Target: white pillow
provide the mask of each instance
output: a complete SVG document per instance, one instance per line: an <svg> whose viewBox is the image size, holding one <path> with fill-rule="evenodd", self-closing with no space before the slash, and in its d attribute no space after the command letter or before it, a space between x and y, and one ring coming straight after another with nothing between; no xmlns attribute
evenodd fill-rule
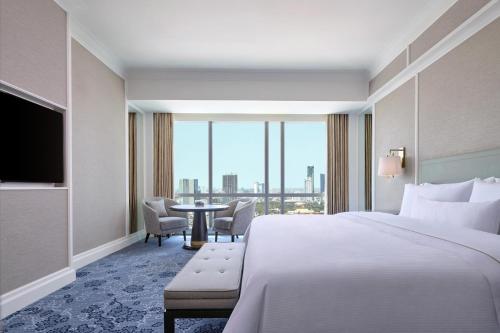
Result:
<svg viewBox="0 0 500 333"><path fill-rule="evenodd" d="M486 178L483 180L484 182L495 183L495 182L500 183L500 178L490 177L488 178Z"/></svg>
<svg viewBox="0 0 500 333"><path fill-rule="evenodd" d="M418 195L431 200L450 202L468 202L471 194L474 181L470 179L470 181L460 183L440 184L432 184L426 183L422 185L406 184L404 192L400 215L410 217L413 204Z"/></svg>
<svg viewBox="0 0 500 333"><path fill-rule="evenodd" d="M168 214L165 208L165 205L164 200L156 200L152 201L149 201L148 204L150 207L158 213L159 217L164 217L168 216Z"/></svg>
<svg viewBox="0 0 500 333"><path fill-rule="evenodd" d="M415 201L412 210L411 217L428 222L445 226L464 227L496 234L499 232L500 224L500 201L478 203L464 202L444 202L429 200L419 196Z"/></svg>
<svg viewBox="0 0 500 333"><path fill-rule="evenodd" d="M484 202L500 200L500 183L491 183L483 181L475 181L474 184L471 196L469 202Z"/></svg>

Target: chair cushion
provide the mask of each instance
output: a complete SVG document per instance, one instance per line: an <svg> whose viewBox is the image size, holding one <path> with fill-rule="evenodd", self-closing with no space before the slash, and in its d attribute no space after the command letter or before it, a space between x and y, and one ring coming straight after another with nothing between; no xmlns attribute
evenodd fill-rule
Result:
<svg viewBox="0 0 500 333"><path fill-rule="evenodd" d="M159 218L160 225L160 229L163 230L174 229L172 228L186 227L188 226L188 222L186 218L176 217L161 217L163 218Z"/></svg>
<svg viewBox="0 0 500 333"><path fill-rule="evenodd" d="M165 203L163 199L161 200L154 200L146 201L146 204L150 207L157 212L159 217L164 217L168 216L168 214L165 207Z"/></svg>
<svg viewBox="0 0 500 333"><path fill-rule="evenodd" d="M166 287L164 291L164 299L166 308L174 309L205 308L233 308L236 303L239 296L241 278L245 244L243 243L207 243L202 247Z"/></svg>
<svg viewBox="0 0 500 333"><path fill-rule="evenodd" d="M231 227L233 220L233 218L231 217L222 217L214 219L214 227L216 228L229 230Z"/></svg>

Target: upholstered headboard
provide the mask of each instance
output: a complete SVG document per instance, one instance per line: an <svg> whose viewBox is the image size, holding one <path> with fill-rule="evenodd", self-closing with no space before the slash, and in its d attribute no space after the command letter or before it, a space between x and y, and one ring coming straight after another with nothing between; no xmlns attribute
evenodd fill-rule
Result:
<svg viewBox="0 0 500 333"><path fill-rule="evenodd" d="M485 151L470 153L448 157L421 161L419 167L419 172L418 183L443 183L458 182L472 179L476 177L484 178L493 176L500 177L500 149L494 149Z"/></svg>

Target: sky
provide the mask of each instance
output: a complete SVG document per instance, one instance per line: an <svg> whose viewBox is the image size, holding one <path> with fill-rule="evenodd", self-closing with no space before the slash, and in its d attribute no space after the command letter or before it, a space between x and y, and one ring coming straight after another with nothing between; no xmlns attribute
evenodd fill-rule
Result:
<svg viewBox="0 0 500 333"><path fill-rule="evenodd" d="M212 127L213 137L213 189L220 189L222 185L222 174L238 174L238 188L252 189L254 182L264 182L264 122L214 122ZM315 188L319 188L320 173L325 173L326 161L326 126L324 122L286 122L285 127L285 189L303 189L308 165L315 165ZM208 122L176 121L174 125L174 188L178 188L179 179L186 178L195 178L199 180L199 186L204 190L208 190ZM280 122L269 122L269 174L270 190L280 188Z"/></svg>

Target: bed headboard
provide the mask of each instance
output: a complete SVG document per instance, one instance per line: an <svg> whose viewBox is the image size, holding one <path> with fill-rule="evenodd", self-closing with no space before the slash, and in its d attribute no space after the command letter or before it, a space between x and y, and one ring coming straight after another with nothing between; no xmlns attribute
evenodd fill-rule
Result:
<svg viewBox="0 0 500 333"><path fill-rule="evenodd" d="M448 157L421 161L419 167L419 174L418 183L447 183L464 181L472 179L476 177L484 178L492 176L500 177L500 149L494 149L485 151L470 153Z"/></svg>

